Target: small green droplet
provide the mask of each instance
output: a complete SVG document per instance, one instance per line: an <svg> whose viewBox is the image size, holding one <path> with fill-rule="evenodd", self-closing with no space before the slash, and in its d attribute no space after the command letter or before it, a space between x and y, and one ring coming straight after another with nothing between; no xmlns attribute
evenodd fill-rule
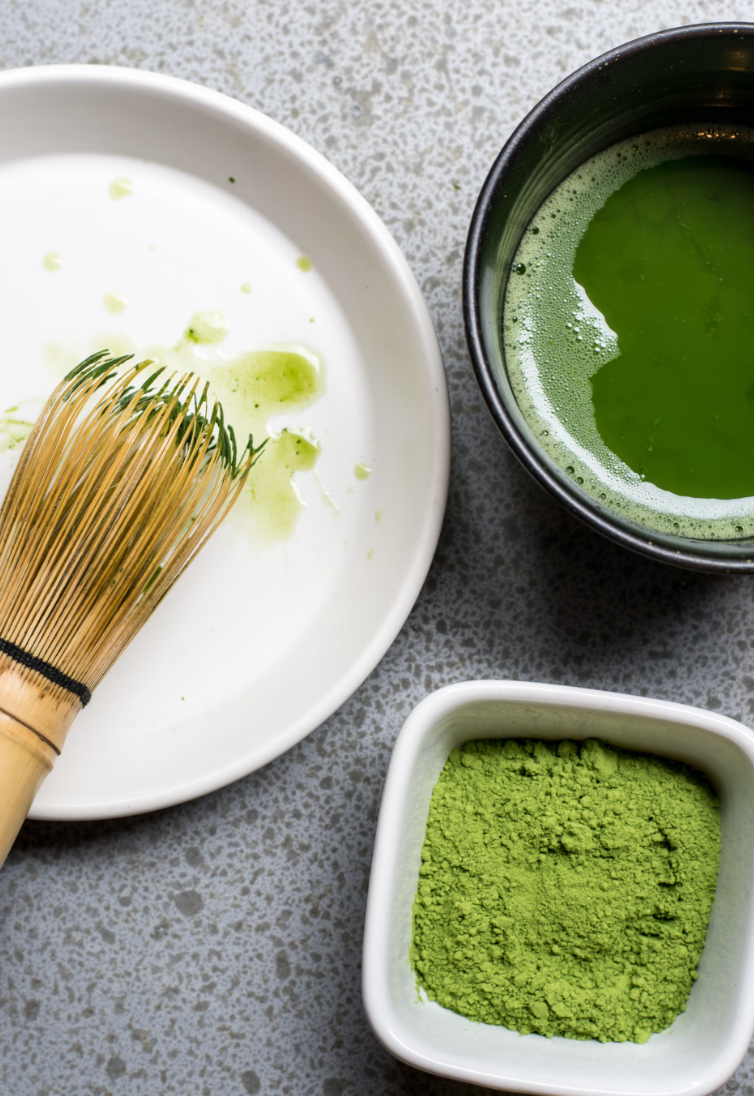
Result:
<svg viewBox="0 0 754 1096"><path fill-rule="evenodd" d="M116 314L122 312L127 306L128 302L125 296L118 294L106 294L103 299L103 303L106 310L111 313Z"/></svg>
<svg viewBox="0 0 754 1096"><path fill-rule="evenodd" d="M229 329L228 321L223 314L215 310L208 310L197 313L193 316L185 333L185 338L199 344L216 344L223 341Z"/></svg>
<svg viewBox="0 0 754 1096"><path fill-rule="evenodd" d="M312 268L312 262L310 258L304 255L300 255L296 260L296 264L299 269L304 272L309 272Z"/></svg>
<svg viewBox="0 0 754 1096"><path fill-rule="evenodd" d="M45 270L52 272L60 270L63 264L61 256L56 252L49 252L43 257L42 264Z"/></svg>
<svg viewBox="0 0 754 1096"><path fill-rule="evenodd" d="M229 175L228 180L231 184L235 184L236 180L235 177L230 176Z"/></svg>
<svg viewBox="0 0 754 1096"><path fill-rule="evenodd" d="M250 283L243 283L240 288L242 293L247 294L251 293L252 289Z"/></svg>
<svg viewBox="0 0 754 1096"><path fill-rule="evenodd" d="M134 183L128 177L120 176L113 180L109 187L109 194L114 200L118 200L133 194L134 190Z"/></svg>
<svg viewBox="0 0 754 1096"><path fill-rule="evenodd" d="M371 470L365 463L358 463L354 469L354 474L358 480L366 480L371 475Z"/></svg>

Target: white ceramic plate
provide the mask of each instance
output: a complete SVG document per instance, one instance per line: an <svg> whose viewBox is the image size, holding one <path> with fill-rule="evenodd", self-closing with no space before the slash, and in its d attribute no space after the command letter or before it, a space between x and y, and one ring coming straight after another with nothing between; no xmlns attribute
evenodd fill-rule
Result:
<svg viewBox="0 0 754 1096"><path fill-rule="evenodd" d="M353 187L317 153L278 124L238 102L194 85L154 74L95 66L63 66L0 73L0 410L47 395L67 364L104 345L175 345L195 312L212 308L226 315L230 331L223 343L195 351L208 367L248 349L298 343L314 348L326 366L327 388L321 399L272 423L310 431L321 446L315 470L296 473L295 484L304 505L289 539L265 540L231 516L110 673L72 728L66 747L33 806L32 817L63 819L107 817L165 807L223 786L268 762L308 734L349 697L382 657L408 615L431 562L444 513L449 466L449 420L444 371L429 316L409 268L386 229ZM115 201L108 190L113 179L124 176L133 181L133 194ZM0 452L3 491L19 451ZM128 306L115 316L103 304L108 293L124 297ZM50 252L60 256L60 269L51 272L42 262ZM308 273L296 266L301 254L313 261ZM354 475L359 463L372 469L367 480Z"/></svg>

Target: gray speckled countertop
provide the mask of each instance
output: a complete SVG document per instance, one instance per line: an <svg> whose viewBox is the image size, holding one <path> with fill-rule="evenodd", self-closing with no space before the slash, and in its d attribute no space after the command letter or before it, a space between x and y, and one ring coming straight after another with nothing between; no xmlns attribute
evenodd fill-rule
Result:
<svg viewBox="0 0 754 1096"><path fill-rule="evenodd" d="M407 713L428 691L449 682L485 676L578 684L662 697L719 710L751 725L754 718L754 585L749 578L710 577L675 571L626 553L572 521L520 469L494 426L476 387L464 343L460 296L462 251L475 196L495 155L516 123L553 84L591 57L634 37L676 24L753 17L752 3L672 0L667 2L584 0L318 0L6 0L0 7L0 64L8 67L59 62L99 62L156 70L207 84L267 112L319 149L359 188L391 229L425 292L444 355L452 404L454 452L449 505L437 555L418 603L386 657L349 702L304 742L260 772L203 799L147 816L101 823L27 823L0 877L0 1093L7 1096L292 1094L296 1096L456 1096L478 1090L421 1074L396 1062L377 1044L366 1023L360 998L360 952L371 852L380 794L392 744ZM725 1091L751 1093L752 1060L747 1058Z"/></svg>

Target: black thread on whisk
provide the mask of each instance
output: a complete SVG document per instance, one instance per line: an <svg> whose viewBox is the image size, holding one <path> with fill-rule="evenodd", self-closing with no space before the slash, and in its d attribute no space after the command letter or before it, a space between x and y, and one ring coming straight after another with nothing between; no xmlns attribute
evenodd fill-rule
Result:
<svg viewBox="0 0 754 1096"><path fill-rule="evenodd" d="M80 699L82 707L87 705L91 699L91 692L86 686L58 669L51 664L27 652L17 645L0 637L0 652L6 654L12 659L25 667L38 673L54 684L58 685L75 695Z"/></svg>

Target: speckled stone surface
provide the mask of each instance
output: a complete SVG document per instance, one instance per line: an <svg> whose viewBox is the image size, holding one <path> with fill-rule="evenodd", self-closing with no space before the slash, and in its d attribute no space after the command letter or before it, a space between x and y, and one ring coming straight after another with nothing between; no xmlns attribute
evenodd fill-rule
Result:
<svg viewBox="0 0 754 1096"><path fill-rule="evenodd" d="M292 1094L296 1096L457 1096L479 1090L419 1073L394 1061L377 1043L366 1024L360 997L360 952L371 852L380 795L391 747L405 716L428 691L449 682L485 676L581 684L699 704L754 725L754 580L703 576L671 570L623 552L569 519L518 467L487 413L470 370L463 334L460 297L462 251L475 196L497 151L518 121L555 82L591 57L638 35L678 24L753 17L752 3L571 0L312 0L130 0L6 0L0 7L0 65L13 66L75 61L137 66L203 82L263 110L313 144L354 182L394 232L423 288L441 342L452 401L454 453L450 501L438 553L417 606L387 656L351 700L304 743L256 774L204 799L148 816L91 824L27 823L0 877L0 1092L9 1096ZM751 1094L754 1059L747 1058L725 1090Z"/></svg>

